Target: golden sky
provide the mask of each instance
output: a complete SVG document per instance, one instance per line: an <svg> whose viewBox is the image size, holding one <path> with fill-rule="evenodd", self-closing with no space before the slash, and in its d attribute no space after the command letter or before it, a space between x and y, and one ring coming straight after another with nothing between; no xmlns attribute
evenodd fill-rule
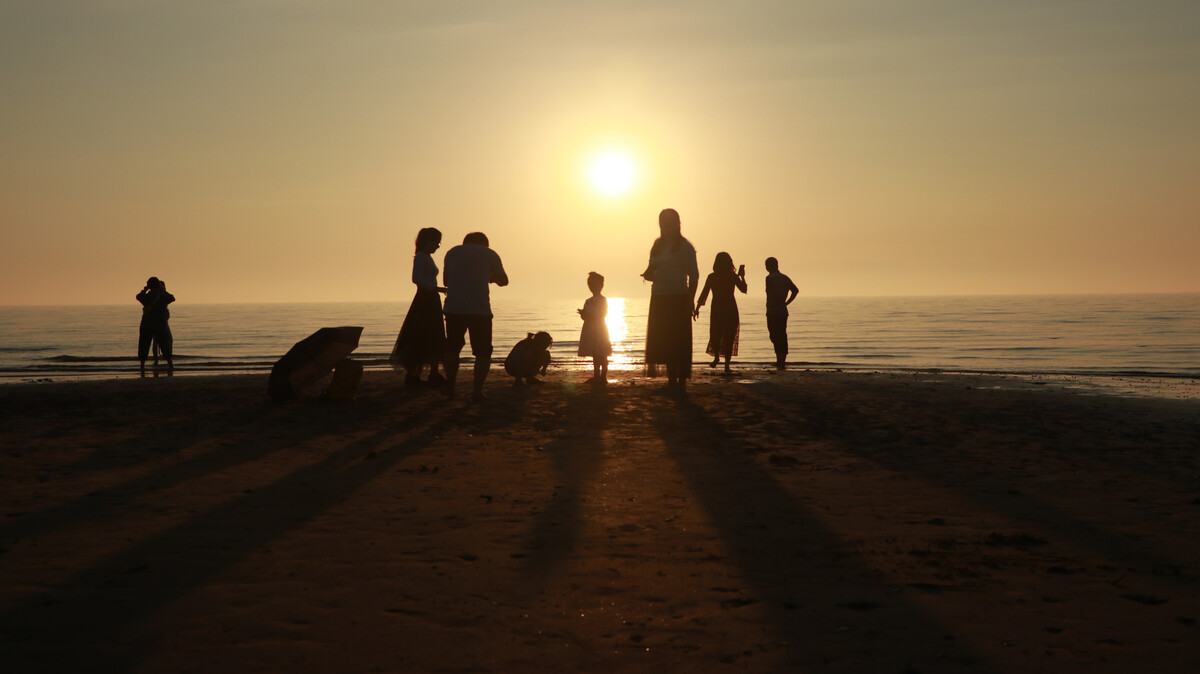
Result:
<svg viewBox="0 0 1200 674"><path fill-rule="evenodd" d="M584 298L588 271L604 273L609 297L649 295L639 279L662 207L676 207L705 271L722 249L747 266L753 292L761 293L762 259L774 254L805 295L1200 292L1200 4L1193 1L977 1L831 0L635 2L245 0L201 2L0 0L0 304L117 304L129 302L150 274L162 277L181 302L408 300L412 242L420 226L442 229L445 250L473 230L487 233L510 273L509 297ZM624 157L632 172L626 192L608 195L589 182L589 161L605 151Z"/></svg>

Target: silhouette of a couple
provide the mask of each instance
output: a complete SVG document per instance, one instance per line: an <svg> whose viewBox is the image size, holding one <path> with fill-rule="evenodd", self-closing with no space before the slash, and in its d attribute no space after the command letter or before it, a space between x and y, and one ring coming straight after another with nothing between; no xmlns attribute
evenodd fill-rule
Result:
<svg viewBox="0 0 1200 674"><path fill-rule="evenodd" d="M473 376L472 396L476 401L484 398L483 387L490 367L492 352L492 315L490 303L490 283L505 287L509 281L499 255L492 250L485 234L478 232L468 233L461 244L448 250L444 258L443 285L437 285L438 268L431 255L441 246L442 233L434 228L424 228L418 233L412 271L412 280L417 289L391 355L392 366L406 370L405 383L419 384L421 371L428 365L430 373L426 383L445 386L447 395L454 396L461 351L468 335L475 360ZM438 373L438 362L443 363L446 374L444 380ZM446 295L444 307L439 292Z"/></svg>

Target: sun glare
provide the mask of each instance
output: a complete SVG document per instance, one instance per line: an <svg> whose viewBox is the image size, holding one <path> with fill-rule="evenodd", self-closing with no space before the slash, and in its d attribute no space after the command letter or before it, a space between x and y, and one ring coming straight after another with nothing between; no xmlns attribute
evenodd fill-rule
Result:
<svg viewBox="0 0 1200 674"><path fill-rule="evenodd" d="M588 177L593 188L607 196L619 196L628 192L634 185L637 175L635 164L629 155L623 152L615 150L609 150L597 155L591 160L588 169Z"/></svg>
<svg viewBox="0 0 1200 674"><path fill-rule="evenodd" d="M626 300L623 298L608 298L608 312L605 322L609 332L610 342L617 343L626 339L628 328L626 323L625 310L625 304Z"/></svg>
<svg viewBox="0 0 1200 674"><path fill-rule="evenodd" d="M629 345L625 343L629 332L628 318L626 314L626 298L608 298L608 313L606 319L610 340L613 346L613 351L609 359L609 370L614 371L622 371L634 369L634 364Z"/></svg>

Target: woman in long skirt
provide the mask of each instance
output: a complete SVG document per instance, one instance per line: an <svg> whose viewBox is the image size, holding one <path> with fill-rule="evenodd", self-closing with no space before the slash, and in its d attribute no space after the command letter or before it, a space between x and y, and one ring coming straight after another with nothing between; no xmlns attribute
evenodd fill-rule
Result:
<svg viewBox="0 0 1200 674"><path fill-rule="evenodd" d="M396 370L405 369L405 385L414 385L423 383L420 377L423 368L428 364L430 372L427 382L436 386L446 381L437 371L444 352L445 332L440 294L446 289L437 285L438 268L431 255L440 247L442 235L436 228L423 228L418 233L412 272L412 280L417 289L391 355L390 362Z"/></svg>
<svg viewBox="0 0 1200 674"><path fill-rule="evenodd" d="M669 388L684 388L691 374L693 302L698 282L698 270L695 250L691 243L682 236L680 216L674 209L664 209L659 216L660 235L651 248L649 264L641 276L652 283L646 342L646 371L649 376L656 376L660 364L666 367Z"/></svg>
<svg viewBox="0 0 1200 674"><path fill-rule="evenodd" d="M740 319L734 292L735 288L743 293L747 293L747 284L744 278L744 266L735 271L731 256L725 252L719 252L716 257L713 266L713 273L709 274L696 305L693 316L698 319L701 309L705 304L710 292L712 293L709 340L705 353L714 357L710 367L715 367L723 356L725 361L724 371L730 374L730 359L737 355L740 326Z"/></svg>

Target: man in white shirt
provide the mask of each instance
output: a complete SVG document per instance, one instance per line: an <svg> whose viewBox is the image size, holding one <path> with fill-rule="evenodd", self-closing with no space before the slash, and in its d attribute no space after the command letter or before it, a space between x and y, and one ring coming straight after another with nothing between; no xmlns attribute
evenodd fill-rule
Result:
<svg viewBox="0 0 1200 674"><path fill-rule="evenodd" d="M490 249L488 238L481 232L472 232L465 237L462 245L451 248L444 257L443 284L447 289L443 309L446 319L447 334L445 368L447 379L447 394L453 398L459 365L458 361L468 331L474 360L473 400L484 399L483 388L491 362L492 346L492 315L490 307L490 282L502 287L509 283L499 255Z"/></svg>

